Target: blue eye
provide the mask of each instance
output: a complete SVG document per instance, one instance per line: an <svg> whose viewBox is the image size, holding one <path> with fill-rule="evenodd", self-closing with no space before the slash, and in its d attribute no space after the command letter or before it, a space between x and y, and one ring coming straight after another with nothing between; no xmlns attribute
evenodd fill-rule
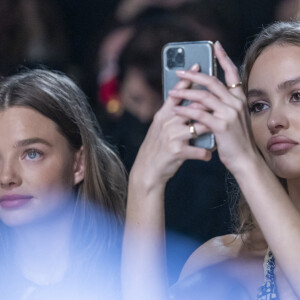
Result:
<svg viewBox="0 0 300 300"><path fill-rule="evenodd" d="M42 154L40 151L34 149L30 149L26 151L26 154L25 158L29 160L39 160L41 158Z"/></svg>
<svg viewBox="0 0 300 300"><path fill-rule="evenodd" d="M249 112L255 114L255 113L259 113L265 110L269 107L267 104L259 102L255 102L257 103L253 103L249 105Z"/></svg>

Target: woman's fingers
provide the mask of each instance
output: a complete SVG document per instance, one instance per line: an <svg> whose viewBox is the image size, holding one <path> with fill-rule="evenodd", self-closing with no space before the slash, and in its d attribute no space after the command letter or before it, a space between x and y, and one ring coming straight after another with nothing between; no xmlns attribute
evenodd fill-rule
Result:
<svg viewBox="0 0 300 300"><path fill-rule="evenodd" d="M163 138L164 142L165 140L183 143L188 144L189 139L193 138L194 137L191 131L190 127L190 123L191 117L178 114L177 114L173 111L175 116L171 119L163 124L158 130L160 131L159 135L165 134L165 137ZM198 136L199 135L208 132L209 132L209 128L206 126L200 123L195 122L193 126Z"/></svg>
<svg viewBox="0 0 300 300"><path fill-rule="evenodd" d="M189 159L198 159L207 161L211 159L211 154L209 150L192 146L190 145L189 140L196 136L200 135L209 131L209 129L204 125L200 123L194 123L192 127L186 123L182 123L179 127L175 122L170 123L164 128L165 132L168 132L168 136L165 140L166 144L168 144L168 149L169 147L170 151L169 157L172 155L178 159L183 161Z"/></svg>
<svg viewBox="0 0 300 300"><path fill-rule="evenodd" d="M197 122L193 122L192 124L185 124L180 131L180 139L187 141L192 138L195 138L194 134L195 135L197 136L210 131L210 129L206 126L202 124ZM193 127L191 131L191 126Z"/></svg>
<svg viewBox="0 0 300 300"><path fill-rule="evenodd" d="M230 88L229 91L234 95L242 99L245 99L244 94L241 85L239 84L241 80L239 74L238 69L229 57L223 48L219 41L217 41L214 46L215 54L221 66L224 71L226 84L228 88L229 87L235 85L239 85L236 87Z"/></svg>
<svg viewBox="0 0 300 300"><path fill-rule="evenodd" d="M214 76L209 76L200 72L186 71L181 70L177 71L177 75L183 80L189 80L190 82L194 82L200 85L204 86L212 93L218 97L224 102L229 105L234 106L236 102L231 96L233 95L241 101L245 103L246 98L240 85L240 79L237 67L233 63L224 50L219 42L216 42L215 47L215 54L220 64L224 71L225 75L225 79L227 87ZM228 88L233 85L237 85L236 87Z"/></svg>
<svg viewBox="0 0 300 300"><path fill-rule="evenodd" d="M247 158L247 152L252 151L251 133L247 119L246 98L240 85L229 89L221 82L216 77L201 73L188 70L189 71L178 71L177 73L181 80L186 80L206 88L201 90L185 88L175 89L169 92L169 98L173 100L176 105L173 105L172 110L175 115L182 117L184 121L193 120L197 133L206 132L214 132L218 146L220 158L223 162L230 170L234 170L239 164ZM230 86L239 83L240 79L237 69L218 42L215 46L215 52L221 66L225 72L226 85ZM180 138L185 139L180 154L184 153L185 158L192 158L188 156L203 155L202 160L208 157L209 153L203 152L198 152L196 148L189 145L186 141L195 135L194 131L184 124L182 124L183 127ZM193 102L187 106L178 105L183 99L187 99Z"/></svg>
<svg viewBox="0 0 300 300"><path fill-rule="evenodd" d="M228 110L226 114L223 114L219 116L203 110L196 110L189 107L180 107L178 106L173 108L176 114L184 118L194 120L198 122L205 127L205 132L212 132L218 135L220 134L223 135L224 133L229 134L228 130L239 127L244 135L248 128L243 125L244 122L240 120L239 114L233 109ZM199 123L194 123L197 124Z"/></svg>
<svg viewBox="0 0 300 300"><path fill-rule="evenodd" d="M231 93L216 77L207 75L202 73L198 73L187 71L178 71L177 73L179 77L183 79L187 79L199 85L206 87L208 91L214 95L227 105L236 108L234 109L238 109L240 108L242 103L246 103L239 98ZM194 89L193 91L200 92L205 90L198 90Z"/></svg>
<svg viewBox="0 0 300 300"><path fill-rule="evenodd" d="M199 122L204 126L205 126L207 130L206 132L213 131L217 130L217 124L220 120L222 122L223 120L218 118L210 113L206 111L202 110L196 110L192 108L188 107L181 107L177 106L179 107L174 107L174 110L176 114L182 117ZM194 123L197 124L199 123Z"/></svg>
<svg viewBox="0 0 300 300"><path fill-rule="evenodd" d="M194 101L194 103L190 104L189 107L194 109L194 111L200 110L195 107L195 103L202 105L202 110L204 107L204 110L212 111L216 114L220 113L224 113L226 114L228 110L231 110L232 108L221 101L215 96L211 93L207 91L203 90L199 91L200 90L173 90L168 93L172 96L180 98L181 99L188 99Z"/></svg>
<svg viewBox="0 0 300 300"><path fill-rule="evenodd" d="M154 142L161 141L161 145L166 144L170 144L170 143L186 145L189 144L189 140L195 136L191 131L189 124L191 119L189 116L180 115L175 112L173 107L172 112L175 115L169 119L164 119L164 115L156 115L153 123L148 132L148 137ZM210 131L208 127L203 124L195 122L193 127L198 136L202 134ZM176 107L181 107L180 105Z"/></svg>
<svg viewBox="0 0 300 300"><path fill-rule="evenodd" d="M187 79L182 79L178 81L178 82L174 87L173 89L175 90L188 89L192 84L191 80ZM181 100L181 99L169 97L166 99L166 103L165 105L168 109L170 106L174 106L180 104ZM189 71L193 73L198 73L200 69L200 67L198 64L194 64L190 69Z"/></svg>
<svg viewBox="0 0 300 300"><path fill-rule="evenodd" d="M174 89L178 90L179 89L188 88L190 87L192 82L189 80L181 80L175 85ZM189 71L196 73L199 72L200 68L200 67L198 64L194 64L190 69Z"/></svg>
<svg viewBox="0 0 300 300"><path fill-rule="evenodd" d="M189 108L194 110L195 114L200 110L205 110L210 112L216 117L222 119L226 119L227 117L239 115L240 119L244 125L248 124L247 121L247 114L245 104L240 100L231 95L230 98L235 98L230 100L232 105L227 105L227 102L221 100L214 95L208 91L202 90L201 91L197 90L181 90L175 91L173 90L169 93L174 97L188 99L193 101L189 106Z"/></svg>
<svg viewBox="0 0 300 300"><path fill-rule="evenodd" d="M169 119L155 118L140 149L137 161L139 161L138 165L148 165L157 170L155 181L159 182L161 181L168 180L177 170L184 160L189 159L198 159L208 161L211 157L207 150L194 147L189 145L189 141L195 134L187 124L188 118L177 115L173 112L174 116ZM198 123L194 124L196 134L201 134L208 131L208 129L205 125Z"/></svg>
<svg viewBox="0 0 300 300"><path fill-rule="evenodd" d="M203 148L199 148L194 146L186 146L186 147L184 150L185 158L188 159L196 159L205 161L209 161L212 157L212 151L207 150Z"/></svg>

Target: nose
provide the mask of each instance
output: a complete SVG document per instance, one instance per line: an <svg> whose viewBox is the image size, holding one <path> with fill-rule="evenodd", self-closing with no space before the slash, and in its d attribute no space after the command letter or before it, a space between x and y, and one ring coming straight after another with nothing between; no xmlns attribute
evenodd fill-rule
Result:
<svg viewBox="0 0 300 300"><path fill-rule="evenodd" d="M270 111L270 114L268 118L268 122L267 125L269 129L272 134L278 133L280 130L285 129L289 127L289 122L287 113L286 113L282 107L272 107Z"/></svg>
<svg viewBox="0 0 300 300"><path fill-rule="evenodd" d="M3 189L12 189L20 185L22 181L20 176L18 175L17 168L11 163L4 163L6 164L1 163L0 170L0 187Z"/></svg>

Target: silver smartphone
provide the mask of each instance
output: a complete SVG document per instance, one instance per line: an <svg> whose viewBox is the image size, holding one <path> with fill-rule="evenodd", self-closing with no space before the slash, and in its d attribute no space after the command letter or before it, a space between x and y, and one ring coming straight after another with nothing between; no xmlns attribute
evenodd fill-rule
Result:
<svg viewBox="0 0 300 300"><path fill-rule="evenodd" d="M213 44L211 41L194 41L192 42L179 42L169 43L164 46L162 52L163 83L163 88L164 100L167 99L169 90L173 89L173 88L179 80L179 78L176 74L176 71L181 69L186 70L190 69L196 62L201 67L200 72L207 74L211 76L216 75L216 60L215 60ZM212 150L216 147L214 134L210 132L199 135L198 137L197 137L190 140L190 144L202 148ZM190 88L197 89L205 89L205 87L193 84ZM189 105L190 101L187 99L182 101L182 105Z"/></svg>

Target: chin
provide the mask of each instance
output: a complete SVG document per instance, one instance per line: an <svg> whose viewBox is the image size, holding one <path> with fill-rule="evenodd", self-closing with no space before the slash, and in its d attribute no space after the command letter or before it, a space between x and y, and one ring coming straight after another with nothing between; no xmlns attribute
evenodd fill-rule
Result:
<svg viewBox="0 0 300 300"><path fill-rule="evenodd" d="M6 226L12 228L16 228L22 226L24 226L30 223L31 222L27 222L19 220L13 220L9 218L1 218L2 223Z"/></svg>
<svg viewBox="0 0 300 300"><path fill-rule="evenodd" d="M3 215L3 213L0 217L2 223L8 227L14 228L15 227L25 226L31 224L33 220L30 217L26 216L22 216L14 214L8 215Z"/></svg>
<svg viewBox="0 0 300 300"><path fill-rule="evenodd" d="M40 211L32 209L19 208L17 209L6 210L4 209L0 209L0 218L3 223L7 226L12 228L25 226L32 225L38 222L42 219L44 218L43 211Z"/></svg>
<svg viewBox="0 0 300 300"><path fill-rule="evenodd" d="M283 168L279 168L278 166L275 168L271 168L274 174L278 177L282 179L290 180L295 179L296 179L300 178L300 167L296 168L295 167L295 166L289 168L287 167Z"/></svg>
<svg viewBox="0 0 300 300"><path fill-rule="evenodd" d="M295 179L300 178L300 158L296 157L293 155L281 155L283 156L269 157L265 157L266 162L274 174L280 178L285 179Z"/></svg>

